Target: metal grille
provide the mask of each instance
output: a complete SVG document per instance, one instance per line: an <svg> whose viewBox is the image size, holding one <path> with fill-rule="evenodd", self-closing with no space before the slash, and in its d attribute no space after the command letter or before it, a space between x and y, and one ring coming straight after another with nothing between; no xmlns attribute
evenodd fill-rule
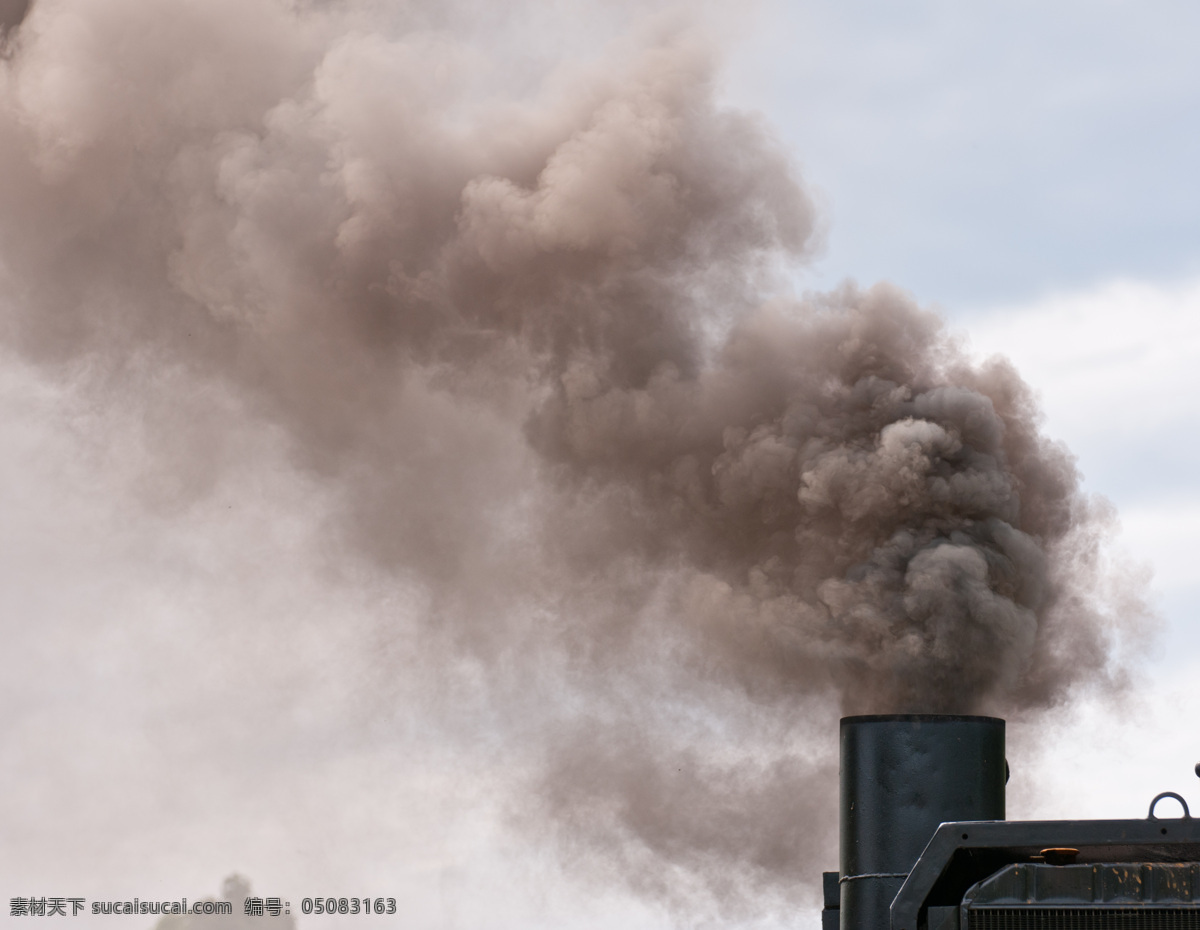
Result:
<svg viewBox="0 0 1200 930"><path fill-rule="evenodd" d="M1115 908L1091 907L1052 907L1036 908L1014 907L968 908L968 930L1200 930L1200 907L1137 907Z"/></svg>

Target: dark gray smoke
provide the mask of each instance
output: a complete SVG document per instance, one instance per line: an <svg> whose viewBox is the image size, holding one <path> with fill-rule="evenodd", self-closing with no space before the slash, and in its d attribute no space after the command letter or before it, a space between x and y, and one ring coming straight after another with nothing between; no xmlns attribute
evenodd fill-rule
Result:
<svg viewBox="0 0 1200 930"><path fill-rule="evenodd" d="M6 57L12 53L14 47L17 29L23 21L28 13L31 5L31 0L0 0L0 57Z"/></svg>
<svg viewBox="0 0 1200 930"><path fill-rule="evenodd" d="M104 403L136 406L156 437L143 503L179 507L206 490L238 452L210 395L233 390L235 415L283 432L296 467L327 482L341 502L331 537L337 560L363 560L426 596L425 663L486 662L497 728L537 747L536 790L517 816L547 811L566 852L670 898L738 903L803 879L815 852L829 856L829 752L811 741L841 711L1022 711L1055 706L1080 686L1120 684L1120 636L1143 616L1104 581L1105 510L1082 494L1071 454L1041 433L1035 396L1002 359L977 366L938 319L892 286L775 300L781 275L813 247L817 220L792 164L757 117L717 105L712 44L663 19L584 64L543 62L511 51L515 20L442 6L231 0L155 4L137 0L39 0L0 69L0 268L6 341L52 374L76 379Z"/></svg>
<svg viewBox="0 0 1200 930"><path fill-rule="evenodd" d="M31 0L0 0L0 30L9 31L20 25L27 13L31 4Z"/></svg>

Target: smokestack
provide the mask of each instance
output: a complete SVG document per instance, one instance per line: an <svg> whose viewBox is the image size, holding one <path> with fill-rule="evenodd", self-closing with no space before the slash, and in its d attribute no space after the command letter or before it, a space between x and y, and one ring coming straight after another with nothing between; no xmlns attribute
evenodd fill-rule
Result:
<svg viewBox="0 0 1200 930"><path fill-rule="evenodd" d="M840 930L887 930L890 904L938 825L952 821L1003 820L1005 816L1005 721L994 717L934 715L873 715L842 718L840 734Z"/></svg>

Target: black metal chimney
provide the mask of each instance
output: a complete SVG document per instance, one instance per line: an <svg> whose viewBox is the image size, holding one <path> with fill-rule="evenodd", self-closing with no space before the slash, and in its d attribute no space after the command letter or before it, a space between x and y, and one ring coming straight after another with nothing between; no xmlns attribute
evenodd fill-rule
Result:
<svg viewBox="0 0 1200 930"><path fill-rule="evenodd" d="M889 930L891 902L939 824L954 821L1004 820L1005 814L1005 724L1002 719L978 716L913 715L850 716L841 720L839 909L841 930Z"/></svg>

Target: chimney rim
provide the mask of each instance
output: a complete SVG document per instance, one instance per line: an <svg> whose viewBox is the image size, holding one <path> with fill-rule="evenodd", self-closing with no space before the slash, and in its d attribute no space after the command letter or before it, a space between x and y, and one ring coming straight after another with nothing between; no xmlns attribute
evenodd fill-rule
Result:
<svg viewBox="0 0 1200 930"><path fill-rule="evenodd" d="M843 717L839 720L841 726L865 723L935 723L940 721L951 722L989 722L1002 724L1006 722L1003 718L978 715L924 714L882 714L880 715L860 715Z"/></svg>

